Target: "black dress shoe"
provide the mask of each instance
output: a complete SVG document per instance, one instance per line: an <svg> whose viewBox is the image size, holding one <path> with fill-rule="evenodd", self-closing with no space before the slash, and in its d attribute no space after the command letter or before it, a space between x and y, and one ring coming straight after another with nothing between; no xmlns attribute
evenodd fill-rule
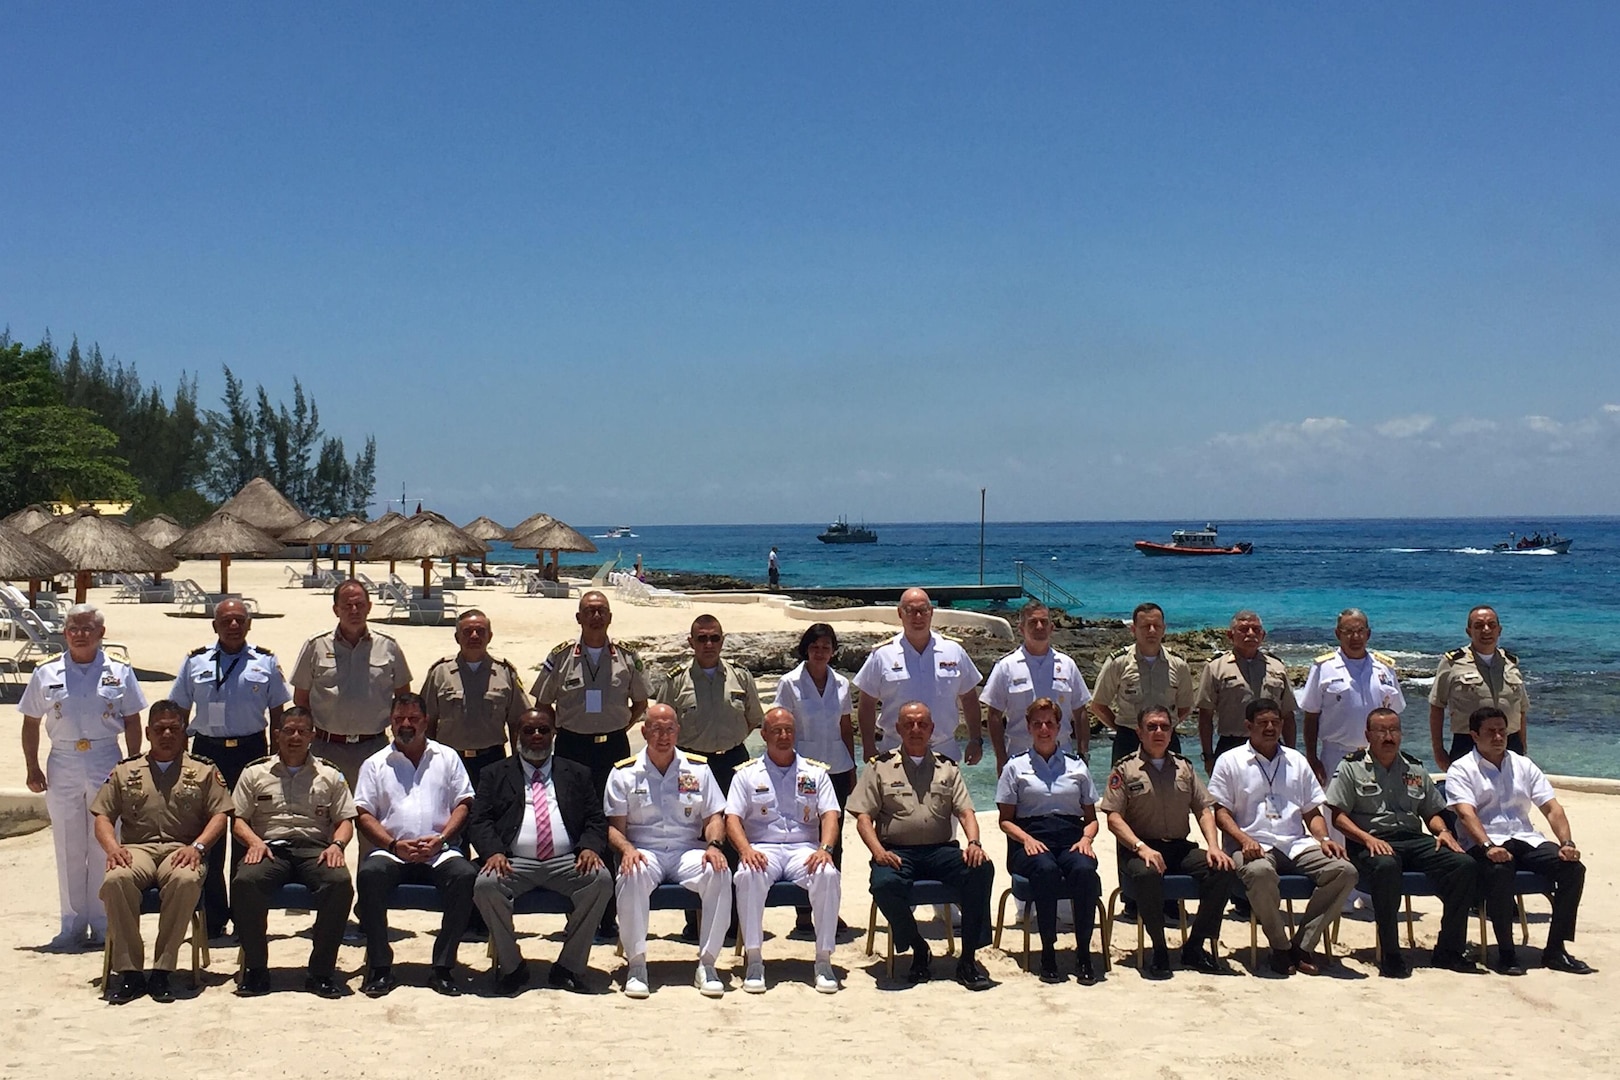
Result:
<svg viewBox="0 0 1620 1080"><path fill-rule="evenodd" d="M1584 975L1596 973L1593 967L1561 950L1556 952L1546 952L1543 956L1543 966L1549 969L1569 974Z"/></svg>
<svg viewBox="0 0 1620 1080"><path fill-rule="evenodd" d="M1077 980L1081 986L1093 986L1097 981L1097 976L1089 952L1083 952L1078 957L1076 967Z"/></svg>
<svg viewBox="0 0 1620 1080"><path fill-rule="evenodd" d="M1171 978L1172 972L1168 950L1162 947L1154 947L1151 952L1147 968L1144 974L1147 979L1158 981L1165 980Z"/></svg>
<svg viewBox="0 0 1620 1080"><path fill-rule="evenodd" d="M1268 962L1271 970L1277 975L1286 977L1294 974L1296 970L1290 953L1278 951L1274 949L1271 953Z"/></svg>
<svg viewBox="0 0 1620 1080"><path fill-rule="evenodd" d="M110 978L106 998L109 1003L117 1005L126 1004L144 995L146 988L145 975L140 972L114 973Z"/></svg>
<svg viewBox="0 0 1620 1080"><path fill-rule="evenodd" d="M244 969L236 992L239 997L253 997L267 995L270 991L270 981L268 969Z"/></svg>
<svg viewBox="0 0 1620 1080"><path fill-rule="evenodd" d="M380 967L371 969L361 988L361 993L372 998L379 998L385 996L399 985L392 975L390 967Z"/></svg>
<svg viewBox="0 0 1620 1080"><path fill-rule="evenodd" d="M459 996L461 991L454 978L451 968L435 967L429 979L429 987L437 993L446 996Z"/></svg>
<svg viewBox="0 0 1620 1080"><path fill-rule="evenodd" d="M795 925L788 935L789 940L804 941L814 941L815 935L812 915L810 909L796 909Z"/></svg>
<svg viewBox="0 0 1620 1080"><path fill-rule="evenodd" d="M590 994L590 990L580 976L559 964L554 962L551 966L547 978L548 987L563 989L576 994Z"/></svg>
<svg viewBox="0 0 1620 1080"><path fill-rule="evenodd" d="M1431 966L1442 969L1464 974L1482 974L1482 970L1474 960L1461 953L1449 952L1437 949L1431 955Z"/></svg>
<svg viewBox="0 0 1620 1080"><path fill-rule="evenodd" d="M1180 957L1182 967L1205 974L1222 976L1232 974L1231 969L1225 961L1214 955L1201 945L1191 945L1183 947Z"/></svg>
<svg viewBox="0 0 1620 1080"><path fill-rule="evenodd" d="M1379 972L1382 977L1397 979L1404 979L1410 976L1411 970L1403 956L1397 950L1390 950L1385 953L1379 965Z"/></svg>
<svg viewBox="0 0 1620 1080"><path fill-rule="evenodd" d="M519 992L528 986L531 978L531 970L526 959L520 959L520 963L510 973L497 973L494 984L496 993L503 995L511 995Z"/></svg>
<svg viewBox="0 0 1620 1080"><path fill-rule="evenodd" d="M699 912L688 910L685 914L683 928L678 939L684 943L691 944L697 944L699 939Z"/></svg>
<svg viewBox="0 0 1620 1080"><path fill-rule="evenodd" d="M304 983L305 990L325 999L338 999L344 996L343 988L331 974L323 976L311 975L306 976Z"/></svg>
<svg viewBox="0 0 1620 1080"><path fill-rule="evenodd" d="M163 970L153 970L147 978L147 992L153 1001L163 1003L172 1003L175 999L175 995L170 984L170 972Z"/></svg>
<svg viewBox="0 0 1620 1080"><path fill-rule="evenodd" d="M930 981L931 977L931 954L926 945L920 941L915 947L907 979L908 984L914 985Z"/></svg>
<svg viewBox="0 0 1620 1080"><path fill-rule="evenodd" d="M969 991L982 991L990 989L993 985L985 969L974 960L964 957L957 962L955 973L956 980Z"/></svg>
<svg viewBox="0 0 1620 1080"><path fill-rule="evenodd" d="M1507 976L1522 976L1526 974L1526 970L1518 958L1515 950L1499 950L1498 958L1495 969L1498 973Z"/></svg>
<svg viewBox="0 0 1620 1080"><path fill-rule="evenodd" d="M1049 950L1043 950L1040 959L1039 978L1043 983L1052 984L1057 984L1065 981L1065 977L1059 970L1055 951Z"/></svg>

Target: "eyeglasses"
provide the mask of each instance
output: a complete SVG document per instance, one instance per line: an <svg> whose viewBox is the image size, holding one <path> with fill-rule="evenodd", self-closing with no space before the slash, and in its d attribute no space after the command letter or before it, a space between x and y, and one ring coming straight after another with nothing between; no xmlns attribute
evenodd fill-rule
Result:
<svg viewBox="0 0 1620 1080"><path fill-rule="evenodd" d="M71 635L85 635L94 634L99 628L93 625L70 625L64 627L64 633Z"/></svg>
<svg viewBox="0 0 1620 1080"><path fill-rule="evenodd" d="M490 628L486 627L473 625L461 627L461 632L467 636L488 636L491 632Z"/></svg>
<svg viewBox="0 0 1620 1080"><path fill-rule="evenodd" d="M903 614L910 616L919 616L930 613L933 608L929 605L905 605L900 609Z"/></svg>
<svg viewBox="0 0 1620 1080"><path fill-rule="evenodd" d="M723 634L715 633L710 634L693 634L692 639L695 643L708 644L712 643L716 644L722 642L723 638Z"/></svg>
<svg viewBox="0 0 1620 1080"><path fill-rule="evenodd" d="M519 729L522 736L542 735L549 736L554 734L555 729L550 727L534 726L523 726Z"/></svg>
<svg viewBox="0 0 1620 1080"><path fill-rule="evenodd" d="M1142 728L1143 733L1168 733L1172 731L1172 726L1167 724L1160 723L1156 724L1146 724Z"/></svg>
<svg viewBox="0 0 1620 1080"><path fill-rule="evenodd" d="M1058 720L1048 717L1039 717L1026 720L1029 728L1045 727L1055 728L1059 726Z"/></svg>

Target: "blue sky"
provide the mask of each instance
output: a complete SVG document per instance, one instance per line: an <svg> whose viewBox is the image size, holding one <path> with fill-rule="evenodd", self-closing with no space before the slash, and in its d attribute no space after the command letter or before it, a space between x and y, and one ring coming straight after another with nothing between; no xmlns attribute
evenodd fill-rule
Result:
<svg viewBox="0 0 1620 1080"><path fill-rule="evenodd" d="M998 519L1064 519L1620 513L1620 85L1612 66L1620 9L1600 4L1125 5L1059 4L131 5L11 2L1 7L0 319L22 341L77 334L170 388L182 371L200 372L204 401L217 401L223 364L281 397L301 378L332 432L379 437L379 497L406 491L461 521L484 511L508 523L539 509L582 523L972 519L982 485Z"/></svg>

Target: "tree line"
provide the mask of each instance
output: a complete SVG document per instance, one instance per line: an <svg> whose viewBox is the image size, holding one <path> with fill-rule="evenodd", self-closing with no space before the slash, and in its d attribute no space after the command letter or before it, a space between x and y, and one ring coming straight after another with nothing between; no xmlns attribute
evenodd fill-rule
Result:
<svg viewBox="0 0 1620 1080"><path fill-rule="evenodd" d="M226 387L218 410L199 409L196 376L183 375L170 398L158 384L144 384L135 367L104 357L97 343L82 351L75 337L64 357L48 335L36 346L27 349L6 330L0 333L0 517L36 501L134 500L133 517L144 518L165 511L185 525L195 524L254 477L264 477L307 513L323 517L353 513L365 517L375 491L376 444L372 435L351 460L341 437L322 432L316 400L295 380L292 406L273 400L261 384L250 391L227 365L224 369Z"/></svg>

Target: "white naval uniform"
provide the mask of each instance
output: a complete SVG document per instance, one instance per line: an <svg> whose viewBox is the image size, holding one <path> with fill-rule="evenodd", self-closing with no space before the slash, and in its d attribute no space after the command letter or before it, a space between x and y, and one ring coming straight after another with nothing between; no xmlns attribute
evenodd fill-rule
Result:
<svg viewBox="0 0 1620 1080"><path fill-rule="evenodd" d="M1026 722L1026 710L1035 700L1044 697L1054 700L1061 709L1058 740L1061 748L1074 745L1073 715L1090 701L1091 693L1075 661L1068 655L1050 647L1044 654L1031 654L1022 645L996 662L980 695L983 704L1002 713L1005 719L1004 742L1009 760L1029 751L1034 746Z"/></svg>
<svg viewBox="0 0 1620 1080"><path fill-rule="evenodd" d="M882 707L875 725L878 754L900 747L896 726L899 710L906 703L917 700L928 706L935 725L930 749L957 762L962 760L963 745L954 736L960 716L958 699L976 688L982 676L964 649L957 643L931 632L928 646L920 653L913 648L902 633L872 651L853 681L861 692L877 698Z"/></svg>
<svg viewBox="0 0 1620 1080"><path fill-rule="evenodd" d="M61 938L76 941L88 933L98 938L106 933L106 913L99 895L105 871L105 856L94 837L94 819L89 806L120 759L118 738L125 732L124 717L139 714L148 704L131 668L99 652L90 664L76 664L67 653L36 668L18 706L23 715L40 717L51 746L45 764L47 782L46 805L51 822L58 874Z"/></svg>
<svg viewBox="0 0 1620 1080"><path fill-rule="evenodd" d="M1331 778L1345 756L1367 745L1365 734L1368 713L1374 708L1387 707L1399 714L1405 710L1406 704L1393 663L1371 650L1367 651L1365 677L1359 682L1353 672L1354 661L1347 660L1339 648L1315 659L1297 699L1303 712L1320 714L1317 721L1319 757L1326 775ZM1323 809L1330 838L1341 844L1345 842L1344 834L1334 826L1332 810Z"/></svg>
<svg viewBox="0 0 1620 1080"><path fill-rule="evenodd" d="M795 717L795 744L798 754L825 763L829 773L838 774L855 770L855 761L841 735L841 719L852 712L849 680L829 667L826 689L819 691L803 662L784 676L778 683L773 707L786 708Z"/></svg>
<svg viewBox="0 0 1620 1080"><path fill-rule="evenodd" d="M645 956L650 897L655 887L666 882L677 883L701 896L700 960L712 965L720 954L730 922L731 871L712 869L704 858L708 844L702 835L705 819L725 809L725 802L706 763L690 761L687 753L677 749L668 770L662 773L649 761L645 746L633 759L615 766L609 776L604 793L604 815L626 818L625 836L647 861L631 870L621 868L615 884L621 942L626 956L633 964Z"/></svg>
<svg viewBox="0 0 1620 1080"><path fill-rule="evenodd" d="M766 870L760 871L740 863L735 876L737 908L745 950L756 951L762 947L764 909L770 885L787 878L806 890L810 899L818 960L829 956L834 948L841 895L841 874L831 862L810 874L805 864L820 847L821 815L841 812L827 769L799 754L788 766L778 766L767 754L736 769L725 808L727 815L738 818L750 844L767 859Z"/></svg>

